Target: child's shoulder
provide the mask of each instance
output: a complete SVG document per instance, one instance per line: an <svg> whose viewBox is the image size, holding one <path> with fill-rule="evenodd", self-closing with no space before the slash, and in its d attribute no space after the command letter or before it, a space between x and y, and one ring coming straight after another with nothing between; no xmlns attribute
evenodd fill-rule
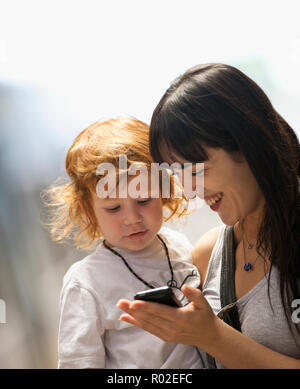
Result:
<svg viewBox="0 0 300 389"><path fill-rule="evenodd" d="M79 260L73 263L67 270L63 278L63 286L76 284L76 285L83 288L90 288L97 280L101 279L101 275L103 275L103 270L106 268L105 263L107 260L103 249L102 251L100 247L93 251L93 252Z"/></svg>
<svg viewBox="0 0 300 389"><path fill-rule="evenodd" d="M193 249L193 246L189 240L186 235L179 231L168 227L164 226L160 229L159 233L162 237L166 239L169 245L180 247L190 250Z"/></svg>
<svg viewBox="0 0 300 389"><path fill-rule="evenodd" d="M63 283L64 285L69 284L76 284L81 285L82 282L84 278L83 276L86 271L87 263L89 256L89 255L85 257L79 260L78 260L69 266L69 267L66 271L63 278Z"/></svg>

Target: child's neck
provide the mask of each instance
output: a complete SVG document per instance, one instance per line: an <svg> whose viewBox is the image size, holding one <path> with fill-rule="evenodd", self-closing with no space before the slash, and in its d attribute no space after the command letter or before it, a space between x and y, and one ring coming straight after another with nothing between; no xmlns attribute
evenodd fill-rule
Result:
<svg viewBox="0 0 300 389"><path fill-rule="evenodd" d="M134 250L125 247L115 246L110 243L106 240L105 241L106 245L112 249L117 251L125 255L135 256L139 256L139 257L143 256L147 256L157 249L158 248L163 248L156 234L151 241L144 247L142 249Z"/></svg>

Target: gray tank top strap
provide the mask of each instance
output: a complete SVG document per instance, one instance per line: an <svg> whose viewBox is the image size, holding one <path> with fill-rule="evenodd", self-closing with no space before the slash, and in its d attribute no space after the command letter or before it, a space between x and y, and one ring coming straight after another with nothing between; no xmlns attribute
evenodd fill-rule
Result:
<svg viewBox="0 0 300 389"><path fill-rule="evenodd" d="M222 262L220 282L220 293L221 309L228 305L236 302L235 279L235 271L236 267L235 258L235 248L234 231L233 226L226 226L224 234L224 243L222 251ZM235 304L230 310L230 316L226 316L222 319L227 323L239 331L241 331L241 326L239 318L238 310Z"/></svg>
<svg viewBox="0 0 300 389"><path fill-rule="evenodd" d="M234 239L233 226L226 226L224 233L222 252L221 276L220 279L220 292L221 308L236 301L235 284L235 244Z"/></svg>
<svg viewBox="0 0 300 389"><path fill-rule="evenodd" d="M219 300L219 307L218 309L216 303L214 309L215 311L233 302L236 300L235 287L235 247L233 226L227 226L223 225L220 229L218 237L211 254L208 266L207 273L203 286L203 291L204 295L207 287L212 291L213 288L217 293L214 297Z"/></svg>
<svg viewBox="0 0 300 389"><path fill-rule="evenodd" d="M214 256L215 252L213 251L211 258L212 261L220 259L221 261L220 290L220 300L221 308L233 303L236 302L235 283L235 250L234 231L233 226L226 226L224 231L223 238L223 242L217 242L222 244L222 248L221 255ZM241 327L239 319L238 311L236 305L230 309L230 320L225 318L224 316L223 320L236 329L241 331ZM214 359L211 355L207 354L206 357L208 368L212 369L217 368L216 363ZM215 264L211 263L208 270L209 271L213 268ZM208 274L208 278L211 276Z"/></svg>

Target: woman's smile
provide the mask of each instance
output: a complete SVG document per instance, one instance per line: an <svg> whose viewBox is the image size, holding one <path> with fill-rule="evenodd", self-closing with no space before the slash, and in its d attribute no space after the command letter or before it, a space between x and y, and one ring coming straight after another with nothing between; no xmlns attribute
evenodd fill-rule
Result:
<svg viewBox="0 0 300 389"><path fill-rule="evenodd" d="M220 193L216 194L217 195L205 196L204 198L207 205L209 205L212 210L216 211L220 206L222 199L224 195L221 191Z"/></svg>
<svg viewBox="0 0 300 389"><path fill-rule="evenodd" d="M217 200L213 202L209 205L210 207L213 211L217 211L220 207L222 202L223 196L220 196Z"/></svg>

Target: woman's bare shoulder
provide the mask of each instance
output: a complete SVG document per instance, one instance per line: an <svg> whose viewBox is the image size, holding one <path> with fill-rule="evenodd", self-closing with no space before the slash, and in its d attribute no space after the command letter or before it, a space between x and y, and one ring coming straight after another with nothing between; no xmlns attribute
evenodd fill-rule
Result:
<svg viewBox="0 0 300 389"><path fill-rule="evenodd" d="M193 264L197 267L201 277L201 280L204 280L206 276L206 272L213 248L217 240L219 232L222 227L223 226L219 226L212 229L207 232L199 239L194 248L192 253L193 259Z"/></svg>

